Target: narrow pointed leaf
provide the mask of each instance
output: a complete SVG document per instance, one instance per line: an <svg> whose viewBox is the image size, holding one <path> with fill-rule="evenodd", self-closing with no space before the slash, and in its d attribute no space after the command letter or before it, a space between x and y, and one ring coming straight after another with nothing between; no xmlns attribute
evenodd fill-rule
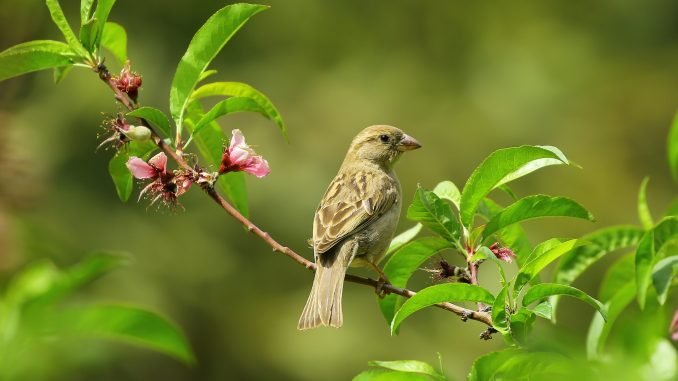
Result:
<svg viewBox="0 0 678 381"><path fill-rule="evenodd" d="M170 122L167 116L162 111L152 107L144 106L127 113L126 115L144 119L152 124L161 134L163 136L171 138L171 129Z"/></svg>
<svg viewBox="0 0 678 381"><path fill-rule="evenodd" d="M546 166L569 164L564 155L556 147L542 146L523 146L503 149L494 152L483 161L474 171L465 185L461 195L460 208L461 221L464 226L470 226L476 211L481 202L493 189Z"/></svg>
<svg viewBox="0 0 678 381"><path fill-rule="evenodd" d="M165 318L153 312L131 306L111 305L102 305L66 310L55 317L60 329L73 334L115 340L148 348L158 351L190 364L195 362L190 345L181 331L176 325Z"/></svg>
<svg viewBox="0 0 678 381"><path fill-rule="evenodd" d="M610 253L622 249L632 247L638 244L644 233L643 229L638 227L637 226L615 226L599 230L583 236L581 239L590 243L589 245L581 246L566 254L561 259L555 274L554 283L563 284L567 285L571 284L592 265L605 256ZM556 296L551 299L555 317L559 298Z"/></svg>
<svg viewBox="0 0 678 381"><path fill-rule="evenodd" d="M412 297L403 303L402 307L397 311L391 324L391 334L395 333L402 322L404 320L412 314L424 308L443 302L461 302L465 301L472 302L479 302L492 305L495 299L493 295L488 291L481 287L469 284L459 283L448 283L428 287L420 291Z"/></svg>
<svg viewBox="0 0 678 381"><path fill-rule="evenodd" d="M509 332L509 326L508 315L506 309L507 305L509 302L508 298L511 285L507 283L501 290L498 294L492 306L492 320L493 326L497 331L503 335L507 335Z"/></svg>
<svg viewBox="0 0 678 381"><path fill-rule="evenodd" d="M74 33L69 24L58 1L59 0L46 0L46 4L49 10L52 20L62 33L68 45L81 57L86 57L88 52L83 46L78 38Z"/></svg>
<svg viewBox="0 0 678 381"><path fill-rule="evenodd" d="M115 0L97 0L97 4L93 17L97 20L97 24L96 31L93 38L94 38L93 45L95 49L98 49L100 45L105 27L110 13L112 8L115 3Z"/></svg>
<svg viewBox="0 0 678 381"><path fill-rule="evenodd" d="M618 290L617 292L605 305L607 312L607 321L599 314L594 315L588 330L586 345L588 357L592 359L596 358L600 355L609 334L616 320L621 313L632 301L636 295L635 285L632 283L627 283L624 287Z"/></svg>
<svg viewBox="0 0 678 381"><path fill-rule="evenodd" d="M98 32L98 21L96 18L92 18L84 24L82 26L79 34L79 38L86 50L91 52L95 51L97 42L96 35Z"/></svg>
<svg viewBox="0 0 678 381"><path fill-rule="evenodd" d="M61 83L72 69L74 65L69 65L65 66L55 67L53 73L54 80L55 84L57 84Z"/></svg>
<svg viewBox="0 0 678 381"><path fill-rule="evenodd" d="M227 140L221 128L216 122L210 123L199 132L192 135L194 141L203 158L205 163L215 170L219 166L225 145ZM244 172L230 172L220 176L216 184L216 188L225 194L238 210L245 216L249 216L248 199ZM192 120L199 120L203 117L204 113L198 102L192 102L189 106L188 113L191 123L186 124L191 132L193 129Z"/></svg>
<svg viewBox="0 0 678 381"><path fill-rule="evenodd" d="M60 68L72 65L74 53L70 47L62 42L47 40L36 40L13 46L0 53L0 81L31 72L47 69L56 68Z"/></svg>
<svg viewBox="0 0 678 381"><path fill-rule="evenodd" d="M456 241L460 235L460 225L449 204L439 198L435 193L419 188L412 203L407 210L407 218L411 220L419 222L437 234L451 242Z"/></svg>
<svg viewBox="0 0 678 381"><path fill-rule="evenodd" d="M251 109L244 109L241 111L251 111L256 112L276 123L284 137L287 137L287 128L279 112L270 100L262 93L251 86L244 83L236 82L214 82L202 86L195 90L191 97L194 100L212 96L222 96L238 98L247 98L257 106L250 106Z"/></svg>
<svg viewBox="0 0 678 381"><path fill-rule="evenodd" d="M538 274L547 266L561 256L585 243L581 241L574 239L562 243L554 247L540 255L530 259L520 270L516 276L516 280L514 286L514 293L516 294L533 278Z"/></svg>
<svg viewBox="0 0 678 381"><path fill-rule="evenodd" d="M668 163L673 177L675 181L678 181L678 113L676 113L671 126L667 141L667 149Z"/></svg>
<svg viewBox="0 0 678 381"><path fill-rule="evenodd" d="M219 102L211 109L198 121L193 129L193 133L198 133L203 128L220 117L230 114L240 112L246 112L246 111L258 113L266 117L266 112L255 101L250 98L240 97L232 97Z"/></svg>
<svg viewBox="0 0 678 381"><path fill-rule="evenodd" d="M178 129L182 128L184 114L189 102L190 97L203 72L224 46L239 29L255 14L269 8L265 6L250 4L232 4L221 9L211 16L193 37L177 68L172 82L170 94L170 110Z"/></svg>
<svg viewBox="0 0 678 381"><path fill-rule="evenodd" d="M102 31L101 44L104 48L111 52L115 58L119 61L121 65L124 65L127 60L127 34L125 29L119 24L112 22L106 22Z"/></svg>
<svg viewBox="0 0 678 381"><path fill-rule="evenodd" d="M570 217L584 219L591 221L594 220L593 216L582 206L574 200L563 197L552 197L544 195L533 195L521 199L510 205L493 217L487 224L483 233L483 237L487 237L501 229L516 223L531 219L543 217Z"/></svg>
<svg viewBox="0 0 678 381"><path fill-rule="evenodd" d="M656 255L660 252L664 245L670 241L678 239L678 218L674 217L669 217L664 219L651 230L647 232L638 245L635 258L637 295L639 306L644 308L648 288L651 281L652 269L654 265Z"/></svg>
<svg viewBox="0 0 678 381"><path fill-rule="evenodd" d="M453 246L447 241L438 237L425 237L413 241L406 244L396 251L388 260L384 266L383 271L387 276L391 284L397 287L406 287L408 281L414 272L421 267L421 265L434 255ZM389 323L392 321L396 311L402 303L403 297L394 294L390 294L378 299L379 306L384 316Z"/></svg>
<svg viewBox="0 0 678 381"><path fill-rule="evenodd" d="M592 306L602 315L603 319L606 319L606 310L602 303L580 290L570 286L551 283L541 283L530 288L525 294L522 301L523 306L527 306L532 303L549 297L555 295L565 295L574 297L585 302Z"/></svg>
<svg viewBox="0 0 678 381"><path fill-rule="evenodd" d="M678 255L674 255L663 259L658 262L653 269L652 280L654 286L657 293L657 297L660 304L664 305L667 299L668 293L671 283L675 280L678 273Z"/></svg>
<svg viewBox="0 0 678 381"><path fill-rule="evenodd" d="M635 258L634 253L629 253L616 260L607 270L600 284L598 294L598 299L606 304L619 290L628 284L635 282Z"/></svg>
<svg viewBox="0 0 678 381"><path fill-rule="evenodd" d="M82 25L83 25L90 19L91 13L91 9L94 2L94 0L81 0L80 12L81 24Z"/></svg>
<svg viewBox="0 0 678 381"><path fill-rule="evenodd" d="M643 228L647 230L651 229L654 225L653 219L647 202L647 186L649 181L649 177L645 177L641 183L638 195L638 204L637 206L639 219Z"/></svg>
<svg viewBox="0 0 678 381"><path fill-rule="evenodd" d="M368 365L407 373L414 373L425 374L439 380L444 380L444 376L429 364L421 361L411 360L402 360L398 361L370 361Z"/></svg>
<svg viewBox="0 0 678 381"><path fill-rule="evenodd" d="M353 378L352 381L431 381L431 377L425 374L401 372L382 368L372 368L362 372Z"/></svg>

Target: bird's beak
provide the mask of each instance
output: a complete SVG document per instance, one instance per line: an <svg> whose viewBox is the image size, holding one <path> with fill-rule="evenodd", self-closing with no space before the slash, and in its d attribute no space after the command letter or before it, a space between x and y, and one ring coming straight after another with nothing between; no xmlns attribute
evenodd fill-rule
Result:
<svg viewBox="0 0 678 381"><path fill-rule="evenodd" d="M421 145L417 140L410 136L406 134L405 133L398 144L398 149L401 151L406 151L413 150L417 149L421 147Z"/></svg>

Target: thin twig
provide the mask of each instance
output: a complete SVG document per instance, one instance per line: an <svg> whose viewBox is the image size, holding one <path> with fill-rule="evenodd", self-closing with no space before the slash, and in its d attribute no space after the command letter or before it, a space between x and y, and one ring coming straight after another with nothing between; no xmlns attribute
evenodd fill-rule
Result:
<svg viewBox="0 0 678 381"><path fill-rule="evenodd" d="M306 268L315 271L316 265L288 247L282 245L244 216L225 199L211 186L205 186L201 188L210 196L210 198L248 230L268 244L276 252L280 252ZM387 284L381 285L378 281L370 278L347 274L345 280L354 283L370 286L376 290L379 285L384 292L398 295L408 298L414 296L417 292ZM103 64L94 69L101 79L114 93L116 100L130 110L135 110L136 104L116 86L107 68ZM473 311L448 302L436 303L437 307L444 309L463 317L481 322L489 326L492 325L491 315L481 311ZM140 118L141 123L152 131L152 139L158 147L169 156L182 168L189 171L195 170L161 138L145 119Z"/></svg>

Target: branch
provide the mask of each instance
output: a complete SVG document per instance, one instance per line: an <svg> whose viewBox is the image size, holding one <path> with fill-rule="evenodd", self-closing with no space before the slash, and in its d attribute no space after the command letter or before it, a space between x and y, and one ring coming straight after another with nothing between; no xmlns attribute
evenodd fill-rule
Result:
<svg viewBox="0 0 678 381"><path fill-rule="evenodd" d="M245 227L249 231L267 243L274 252L280 252L306 268L315 271L316 265L288 247L282 245L244 216L225 199L211 186L203 186L202 188L213 201ZM380 285L382 292L396 294L408 298L414 296L416 292L403 288L396 287L390 284L381 285L378 281L370 278L347 274L344 279L350 282L369 286L377 290ZM113 92L117 101L124 105L128 110L133 110L137 107L135 102L119 89L118 89L105 65L101 64L93 70L98 73L99 77ZM440 308L451 312L465 319L477 320L492 327L491 315L481 311L473 311L448 302L435 304ZM191 166L161 138L145 119L140 119L142 124L152 130L152 138L156 145L176 162L182 168L189 171L196 170Z"/></svg>

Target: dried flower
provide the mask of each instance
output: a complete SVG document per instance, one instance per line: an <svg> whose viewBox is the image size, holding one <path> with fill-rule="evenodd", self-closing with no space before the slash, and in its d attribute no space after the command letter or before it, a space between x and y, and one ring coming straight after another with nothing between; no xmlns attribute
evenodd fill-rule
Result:
<svg viewBox="0 0 678 381"><path fill-rule="evenodd" d="M441 258L438 262L438 266L433 269L423 269L426 271L431 273L431 277L433 281L438 282L450 279L463 283L470 283L470 275L468 269L452 265L448 263L445 259Z"/></svg>
<svg viewBox="0 0 678 381"><path fill-rule="evenodd" d="M195 180L193 174L194 173L177 170L175 173L167 171L167 157L162 151L146 162L137 157L130 157L126 164L132 175L138 179L151 181L140 191L139 200L146 194L151 201L151 205L160 200L166 205L172 207L177 206L177 198L186 192Z"/></svg>
<svg viewBox="0 0 678 381"><path fill-rule="evenodd" d="M230 172L244 171L252 174L260 178L265 176L270 173L270 169L266 160L261 156L256 154L252 148L245 143L245 139L241 131L236 129L232 131L232 138L228 147L223 154L221 164L219 168L219 174Z"/></svg>
<svg viewBox="0 0 678 381"><path fill-rule="evenodd" d="M504 247L500 247L498 242L496 242L489 247L489 248L496 257L500 260L510 263L512 262L513 258L515 258L515 254L510 248Z"/></svg>
<svg viewBox="0 0 678 381"><path fill-rule="evenodd" d="M118 76L112 76L112 80L116 87L121 91L127 94L132 100L136 102L138 95L138 90L142 83L142 77L135 72L131 71L130 63L131 62L127 61Z"/></svg>
<svg viewBox="0 0 678 381"><path fill-rule="evenodd" d="M114 118L103 121L103 127L108 137L102 141L98 148L108 144L119 150L131 141L138 141L142 142L148 140L151 136L151 131L148 127L142 126L133 126L128 123L122 114L119 114Z"/></svg>

